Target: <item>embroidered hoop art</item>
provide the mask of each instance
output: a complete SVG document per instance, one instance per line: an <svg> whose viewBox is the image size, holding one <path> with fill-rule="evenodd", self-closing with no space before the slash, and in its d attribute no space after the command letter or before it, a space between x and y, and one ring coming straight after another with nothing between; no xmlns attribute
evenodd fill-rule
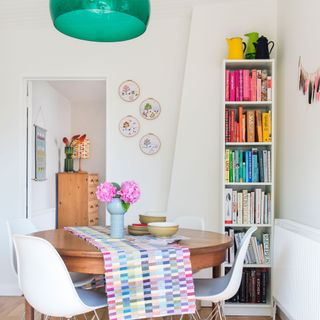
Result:
<svg viewBox="0 0 320 320"><path fill-rule="evenodd" d="M148 120L153 120L157 118L160 114L161 112L161 108L160 103L156 100L152 98L149 98L145 100L140 104L140 113L142 117Z"/></svg>
<svg viewBox="0 0 320 320"><path fill-rule="evenodd" d="M132 102L136 100L140 95L140 88L138 84L135 81L131 80L125 80L119 87L119 94L122 99L127 102Z"/></svg>
<svg viewBox="0 0 320 320"><path fill-rule="evenodd" d="M134 117L129 115L122 119L119 124L119 129L122 135L126 137L133 137L139 133L140 128L140 124L138 120Z"/></svg>
<svg viewBox="0 0 320 320"><path fill-rule="evenodd" d="M161 143L159 138L155 135L151 133L142 137L140 141L140 148L143 153L147 155L151 155L156 154L159 150L161 146Z"/></svg>

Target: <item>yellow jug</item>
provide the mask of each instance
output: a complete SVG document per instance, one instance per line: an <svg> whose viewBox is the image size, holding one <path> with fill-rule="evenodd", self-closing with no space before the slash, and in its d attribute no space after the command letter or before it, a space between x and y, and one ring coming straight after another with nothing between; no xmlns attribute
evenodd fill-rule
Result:
<svg viewBox="0 0 320 320"><path fill-rule="evenodd" d="M228 59L233 60L239 60L244 59L244 53L246 49L246 44L243 42L241 37L235 37L233 38L228 38L226 39L228 44Z"/></svg>

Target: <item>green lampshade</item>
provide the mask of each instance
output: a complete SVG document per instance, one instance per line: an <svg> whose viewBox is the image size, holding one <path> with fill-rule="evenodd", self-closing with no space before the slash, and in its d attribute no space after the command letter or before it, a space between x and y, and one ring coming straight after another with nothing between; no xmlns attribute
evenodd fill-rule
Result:
<svg viewBox="0 0 320 320"><path fill-rule="evenodd" d="M150 13L150 5L149 0L50 0L50 9L51 15L55 28L61 32L72 37L84 40L100 42L110 42L123 41L135 38L144 33L147 27Z"/></svg>

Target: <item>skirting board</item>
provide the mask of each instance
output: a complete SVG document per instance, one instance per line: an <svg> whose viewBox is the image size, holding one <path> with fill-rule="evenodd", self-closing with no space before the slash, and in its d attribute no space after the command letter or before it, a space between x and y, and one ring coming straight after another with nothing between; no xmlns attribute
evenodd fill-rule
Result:
<svg viewBox="0 0 320 320"><path fill-rule="evenodd" d="M277 313L278 317L282 320L291 320L283 313L285 312L280 311L282 310L278 308Z"/></svg>

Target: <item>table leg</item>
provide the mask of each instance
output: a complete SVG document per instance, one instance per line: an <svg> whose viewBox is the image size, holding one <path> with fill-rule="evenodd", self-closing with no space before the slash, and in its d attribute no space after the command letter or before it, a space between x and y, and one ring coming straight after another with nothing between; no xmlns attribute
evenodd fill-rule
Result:
<svg viewBox="0 0 320 320"><path fill-rule="evenodd" d="M27 301L26 299L25 301L25 320L34 320L34 309Z"/></svg>

